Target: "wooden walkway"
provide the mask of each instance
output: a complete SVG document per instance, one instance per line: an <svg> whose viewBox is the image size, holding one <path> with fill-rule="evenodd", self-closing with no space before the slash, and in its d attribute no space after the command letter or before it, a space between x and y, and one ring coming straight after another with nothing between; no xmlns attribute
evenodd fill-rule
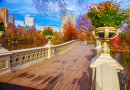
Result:
<svg viewBox="0 0 130 90"><path fill-rule="evenodd" d="M4 76L0 77L0 90L33 90L37 89L48 90L90 90L91 84L91 75L92 71L90 67L89 66L93 57L94 57L94 51L95 45L93 44L79 44L67 52L61 55L56 56L51 58L52 59L47 59L42 62L39 63L31 66L27 68L14 72Z"/></svg>

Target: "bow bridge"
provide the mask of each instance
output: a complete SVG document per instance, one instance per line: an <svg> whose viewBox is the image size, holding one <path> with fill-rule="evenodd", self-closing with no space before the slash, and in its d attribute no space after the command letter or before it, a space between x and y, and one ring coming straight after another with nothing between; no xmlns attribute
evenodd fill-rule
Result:
<svg viewBox="0 0 130 90"><path fill-rule="evenodd" d="M81 43L81 41L77 40L73 40L71 41L57 45L53 45L50 43L42 47L33 48L17 50L9 51L5 49L2 47L0 47L1 52L0 53L0 90L33 90L37 89L50 90L119 90L119 82L117 72L120 72L123 68L118 62L111 58L109 54L101 54L101 45L97 43L97 47L95 44L86 44L88 42ZM96 50L96 56L95 53L95 48Z"/></svg>

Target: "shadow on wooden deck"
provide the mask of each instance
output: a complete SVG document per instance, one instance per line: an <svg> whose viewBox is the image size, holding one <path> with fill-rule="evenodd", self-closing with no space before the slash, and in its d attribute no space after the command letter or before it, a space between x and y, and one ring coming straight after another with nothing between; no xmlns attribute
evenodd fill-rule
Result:
<svg viewBox="0 0 130 90"><path fill-rule="evenodd" d="M0 90L39 90L37 89L36 89L28 87L17 85L6 83L0 82Z"/></svg>

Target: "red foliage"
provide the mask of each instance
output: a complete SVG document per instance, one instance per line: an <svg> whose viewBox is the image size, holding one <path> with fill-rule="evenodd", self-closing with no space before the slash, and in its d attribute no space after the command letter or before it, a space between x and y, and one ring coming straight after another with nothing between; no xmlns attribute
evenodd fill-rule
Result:
<svg viewBox="0 0 130 90"><path fill-rule="evenodd" d="M120 42L120 40L119 40L121 36L121 33L119 33L119 35L115 38L110 41L110 43L113 47L113 45L118 46Z"/></svg>
<svg viewBox="0 0 130 90"><path fill-rule="evenodd" d="M92 24L90 19L89 21L89 19L84 16L86 15L81 15L77 18L76 22L77 22L76 28L77 26L77 30L84 32L87 32L92 30Z"/></svg>
<svg viewBox="0 0 130 90"><path fill-rule="evenodd" d="M127 32L126 35L128 40L130 40L130 23L127 28Z"/></svg>
<svg viewBox="0 0 130 90"><path fill-rule="evenodd" d="M75 39L77 39L77 36L76 27L74 26L70 23L69 23L65 25L64 25L63 29L64 27L64 40L67 41Z"/></svg>

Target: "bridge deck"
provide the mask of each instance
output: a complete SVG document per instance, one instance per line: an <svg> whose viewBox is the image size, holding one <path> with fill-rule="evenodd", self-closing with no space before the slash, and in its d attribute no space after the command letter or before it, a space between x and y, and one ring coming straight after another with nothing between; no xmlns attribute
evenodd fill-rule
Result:
<svg viewBox="0 0 130 90"><path fill-rule="evenodd" d="M79 44L67 52L61 55L56 56L39 63L26 68L9 74L4 76L0 77L0 90L33 90L37 89L50 90L90 90L91 84L91 73L92 71L90 67L89 66L91 62L91 60L94 56L94 49L95 45L93 44Z"/></svg>

